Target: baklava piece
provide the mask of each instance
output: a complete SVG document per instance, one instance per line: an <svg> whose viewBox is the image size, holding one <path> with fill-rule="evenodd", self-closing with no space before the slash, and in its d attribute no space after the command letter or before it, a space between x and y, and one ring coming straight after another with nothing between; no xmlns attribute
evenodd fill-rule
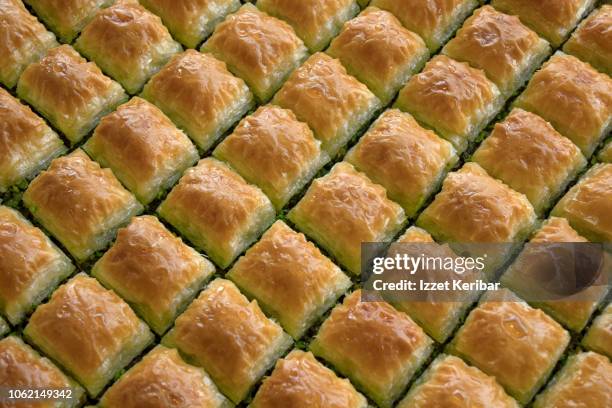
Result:
<svg viewBox="0 0 612 408"><path fill-rule="evenodd" d="M596 318L584 337L582 343L587 349L592 350L605 355L612 359L612 304L608 304L602 314Z"/></svg>
<svg viewBox="0 0 612 408"><path fill-rule="evenodd" d="M384 112L353 148L348 152L345 159L375 182L385 187L389 198L400 204L408 217L414 216L428 198L439 186L447 171L455 165L458 160L455 150L450 143L439 137L433 132L420 126L412 116L395 109Z"/></svg>
<svg viewBox="0 0 612 408"><path fill-rule="evenodd" d="M321 51L328 45L331 39L337 35L345 22L349 20L359 12L359 6L355 0L258 0L257 7L271 15L284 20L290 24L298 35L312 52Z"/></svg>
<svg viewBox="0 0 612 408"><path fill-rule="evenodd" d="M481 407L500 408L519 408L518 404L513 398L509 397L501 386L497 383L495 379L485 374L477 368L469 366L457 357L446 355L440 355L411 389L407 395L398 406L398 408L419 408L442 407L465 408Z"/></svg>
<svg viewBox="0 0 612 408"><path fill-rule="evenodd" d="M612 140L609 140L600 151L598 155L598 160L601 162L608 163L612 163Z"/></svg>
<svg viewBox="0 0 612 408"><path fill-rule="evenodd" d="M468 64L456 61L443 55L438 55L429 61L422 72L412 77L406 85L400 92L395 106L404 111L411 113L416 119L437 131L440 135L448 140L461 152L467 148L469 142L474 141L490 120L494 118L503 105L503 99L496 85L488 79L482 70L471 68Z"/></svg>
<svg viewBox="0 0 612 408"><path fill-rule="evenodd" d="M210 53L227 64L229 70L240 78L244 79L258 99L264 102L270 99L291 73L295 69L307 58L308 52L302 41L295 33L292 27L283 21L266 14L250 4L245 4L238 12L229 16L215 28L213 35L204 44L201 50Z"/></svg>
<svg viewBox="0 0 612 408"><path fill-rule="evenodd" d="M284 85L274 97L273 103L293 111L299 120L307 123L313 130L315 135L322 143L323 149L332 157L336 155L362 127L366 125L375 112L380 108L381 104L377 97L364 85L348 74L338 59L334 59L323 53L317 53L309 58L305 63L292 74Z"/></svg>
<svg viewBox="0 0 612 408"><path fill-rule="evenodd" d="M222 392L237 404L245 398L251 388L275 362L292 344L290 336L285 333L279 325L265 317L255 301L251 302L241 294L236 286L227 280L217 279L211 283L177 320L175 326L163 339L164 344L177 348L193 363L204 368Z"/></svg>
<svg viewBox="0 0 612 408"><path fill-rule="evenodd" d="M112 113L104 117L94 131L93 135L82 148L104 167L109 167L117 177L142 203L147 204L154 200L167 189L174 185L184 171L198 161L198 151L187 136L181 131L154 105L140 98L135 97Z"/></svg>
<svg viewBox="0 0 612 408"><path fill-rule="evenodd" d="M228 71L225 64L208 54L202 54L194 50L189 50L177 55L148 82L143 91L142 96L156 105L203 150L207 150L218 139L253 106L253 97L247 85Z"/></svg>
<svg viewBox="0 0 612 408"><path fill-rule="evenodd" d="M461 357L487 374L494 376L510 395L517 399L519 403L526 404L545 382L569 343L570 336L561 326L539 309L533 309L508 290L488 293L477 308L472 311L449 346L450 352Z"/></svg>
<svg viewBox="0 0 612 408"><path fill-rule="evenodd" d="M361 274L361 243L368 242L390 241L401 228L406 218L403 209L397 204L388 199L384 188L370 181L364 174L359 172L349 163L342 162L335 165L327 175L314 181L304 196L294 208L289 212L288 217L299 229L318 243L351 272L356 275Z"/></svg>
<svg viewBox="0 0 612 408"><path fill-rule="evenodd" d="M205 251L216 264L223 268L227 267L239 254L258 238L260 234L272 224L275 216L274 208L268 198L256 187L249 184L240 176L223 163L213 158L207 158L200 161L196 167L188 169L178 183L157 210L160 215L195 245Z"/></svg>
<svg viewBox="0 0 612 408"><path fill-rule="evenodd" d="M406 28L420 35L433 53L450 38L455 31L479 4L478 0L440 0L426 1L404 0L372 0L371 5L392 12L401 22Z"/></svg>
<svg viewBox="0 0 612 408"><path fill-rule="evenodd" d="M93 17L95 16L98 11L113 4L115 0L65 0L61 1L53 0L24 0L29 5L30 5L39 18L65 43L70 43Z"/></svg>
<svg viewBox="0 0 612 408"><path fill-rule="evenodd" d="M293 112L273 105L268 105L259 108L256 112L242 120L230 136L220 143L213 153L215 157L228 163L249 182L258 186L270 199L278 211L313 178L316 173L329 159L325 153L321 151L320 144L306 124L297 120Z"/></svg>
<svg viewBox="0 0 612 408"><path fill-rule="evenodd" d="M548 386L537 398L533 408L568 407L582 407L603 408L612 406L612 363L605 357L593 352L583 352L570 357L565 365Z"/></svg>
<svg viewBox="0 0 612 408"><path fill-rule="evenodd" d="M23 196L23 202L34 217L48 231L79 261L85 260L95 252L104 249L112 239L117 228L126 223L133 216L142 211L142 205L122 186L109 169L103 169L78 148L69 155L55 159L48 168L32 181Z"/></svg>
<svg viewBox="0 0 612 408"><path fill-rule="evenodd" d="M550 48L547 42L521 23L518 17L504 14L497 11L492 6L484 6L476 11L465 23L455 36L444 48L442 52L446 55L458 61L466 62L475 68L482 69L490 80L495 83L504 96L508 97L523 85L550 52Z"/></svg>
<svg viewBox="0 0 612 408"><path fill-rule="evenodd" d="M188 48L196 48L198 44L212 33L215 26L229 14L237 10L241 5L240 0L184 0L177 2L174 0L141 0L141 4L159 16L175 38Z"/></svg>
<svg viewBox="0 0 612 408"><path fill-rule="evenodd" d="M138 92L149 78L161 69L174 54L182 50L181 46L173 40L170 34L159 18L144 8L135 0L118 0L114 5L99 12L83 30L75 45L76 49L89 59L93 61L106 73L121 84L131 94Z"/></svg>
<svg viewBox="0 0 612 408"><path fill-rule="evenodd" d="M300 338L308 328L322 316L351 285L350 279L301 234L293 231L283 221L277 221L245 255L238 260L227 275L245 294L256 299L264 311L278 320L287 332L296 339Z"/></svg>
<svg viewBox="0 0 612 408"><path fill-rule="evenodd" d="M560 46L583 16L594 4L596 0L542 0L534 2L533 0L492 0L492 6L505 13L518 16L524 24L530 27L540 35L549 41L555 48Z"/></svg>
<svg viewBox="0 0 612 408"><path fill-rule="evenodd" d="M298 350L294 350L287 357L278 361L274 370L270 376L266 378L249 406L253 408L287 407L298 408L367 408L368 404L365 398L355 390L348 380L338 378L334 372L317 361L311 353Z"/></svg>
<svg viewBox="0 0 612 408"><path fill-rule="evenodd" d="M571 54L588 63L600 71L612 76L612 30L609 29L612 25L612 5L608 4L595 11L587 18L586 18L574 32L571 37L565 44L563 49L566 53Z"/></svg>
<svg viewBox="0 0 612 408"><path fill-rule="evenodd" d="M204 283L214 272L215 268L211 263L171 233L154 216L141 216L133 219L127 227L119 230L117 238L113 245L92 268L92 275L97 278L106 286L112 289L130 304L157 334L163 334L170 326L179 313L191 302Z"/></svg>
<svg viewBox="0 0 612 408"><path fill-rule="evenodd" d="M95 397L113 377L135 357L141 353L147 345L153 341L153 336L145 323L140 320L123 300L113 292L104 288L94 279L84 274L79 274L54 292L49 302L36 309L24 331L25 336L35 345L69 371L87 390L91 397Z"/></svg>
<svg viewBox="0 0 612 408"><path fill-rule="evenodd" d="M18 185L30 179L47 166L50 161L67 150L60 138L50 127L27 106L21 103L4 89L0 88L0 192L6 192L11 186Z"/></svg>
<svg viewBox="0 0 612 408"><path fill-rule="evenodd" d="M552 124L561 134L574 142L582 151L587 158L591 156L595 148L612 127L612 78L605 74L598 72L589 65L572 56L557 53L533 76L525 90L515 102L516 106L535 113Z"/></svg>
<svg viewBox="0 0 612 408"><path fill-rule="evenodd" d="M98 405L99 408L166 408L170 407L177 408L201 407L212 408L231 408L232 404L219 392L212 381L203 369L192 366L184 362L176 350L161 346L157 346L124 374L105 392Z"/></svg>
<svg viewBox="0 0 612 408"><path fill-rule="evenodd" d="M0 311L14 325L19 324L27 313L32 310L57 287L59 283L69 276L74 271L74 267L70 261L50 240L42 231L32 225L19 212L4 206L0 206L0 283Z"/></svg>
<svg viewBox="0 0 612 408"><path fill-rule="evenodd" d="M48 51L47 55L39 61L28 66L23 73L18 83L17 92L19 96L30 104L45 117L73 143L77 143L93 129L100 118L111 111L121 103L127 100L127 96L119 84L104 75L96 65L84 59L70 45L63 45Z"/></svg>
<svg viewBox="0 0 612 408"><path fill-rule="evenodd" d="M403 27L396 17L386 11L372 7L367 9L357 17L345 23L342 31L332 42L326 53L340 60L349 73L368 86L371 91L386 105L395 95L412 74L420 70L429 56L429 52L424 42L419 36Z"/></svg>
<svg viewBox="0 0 612 408"><path fill-rule="evenodd" d="M553 210L552 215L566 218L574 229L591 241L600 242L608 242L612 241L612 204L612 163L594 165L582 178L557 204Z"/></svg>
<svg viewBox="0 0 612 408"><path fill-rule="evenodd" d="M432 346L432 340L407 315L394 309L391 305L385 302L361 301L361 291L355 291L333 310L330 316L323 324L310 346L313 353L331 363L340 372L346 376L380 406L386 408L391 406L405 388L412 377L429 356Z"/></svg>
<svg viewBox="0 0 612 408"><path fill-rule="evenodd" d="M68 377L48 359L41 356L33 349L16 336L10 336L0 341L0 382L3 388L3 398L8 397L6 390L10 389L15 390L65 390L71 393L70 398L41 401L31 404L24 402L15 402L3 401L2 407L20 407L63 408L73 408L80 407L85 399L85 392L76 382Z"/></svg>
<svg viewBox="0 0 612 408"><path fill-rule="evenodd" d="M538 214L547 209L586 165L586 161L579 148L571 141L560 134L547 122L539 116L516 107L502 122L496 124L492 132L484 141L471 158L489 173L493 177L499 179L515 190L526 195Z"/></svg>
<svg viewBox="0 0 612 408"><path fill-rule="evenodd" d="M57 45L54 35L48 31L36 18L29 13L20 0L0 0L0 82L8 88L13 88L17 83L19 77L27 65L38 60L51 48Z"/></svg>

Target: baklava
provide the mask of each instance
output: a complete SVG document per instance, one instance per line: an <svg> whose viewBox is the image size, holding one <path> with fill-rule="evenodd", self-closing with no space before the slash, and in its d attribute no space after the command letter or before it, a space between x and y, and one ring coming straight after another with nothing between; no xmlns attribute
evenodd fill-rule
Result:
<svg viewBox="0 0 612 408"><path fill-rule="evenodd" d="M432 342L418 325L405 314L394 309L390 304L380 301L362 301L361 291L357 290L347 297L342 304L335 307L329 318L325 320L315 338L310 344L310 348L313 353L331 363L337 370L350 379L381 407L390 407L403 391L412 377L429 356L432 346Z"/></svg>
<svg viewBox="0 0 612 408"><path fill-rule="evenodd" d="M277 221L247 253L237 261L227 275L248 296L257 299L263 310L278 320L290 335L297 339L324 314L351 285L350 279L301 234L293 231L282 221Z"/></svg>
<svg viewBox="0 0 612 408"><path fill-rule="evenodd" d="M434 191L438 188L447 172L451 168L457 163L458 159L455 149L449 142L439 137L433 132L420 126L412 116L396 109L392 109L383 113L352 149L346 155L345 159L375 182L385 187L389 198L400 204L408 217L414 216Z"/></svg>
<svg viewBox="0 0 612 408"><path fill-rule="evenodd" d="M565 188L586 165L586 160L577 146L559 133L547 122L539 116L515 107L502 122L495 124L493 130L471 158L487 171L489 175L499 179L515 190L526 195L536 211L540 213L549 207Z"/></svg>
<svg viewBox="0 0 612 408"><path fill-rule="evenodd" d="M217 26L211 37L203 44L201 51L210 53L227 64L229 70L247 83L258 100L265 102L271 98L291 73L295 69L307 58L308 52L302 41L295 33L292 27L285 22L266 14L250 4L246 4L237 12L229 16Z"/></svg>
<svg viewBox="0 0 612 408"><path fill-rule="evenodd" d="M208 54L203 54L193 50L188 50L173 57L167 65L154 75L144 88L142 96L156 105L203 150L207 150L235 123L250 110L253 103L253 97L247 85L228 71L225 64Z"/></svg>
<svg viewBox="0 0 612 408"><path fill-rule="evenodd" d="M495 377L500 384L521 404L526 404L545 382L569 343L570 336L559 324L540 310L532 308L508 291L504 290L499 292L489 292L478 307L472 311L448 347L450 352L461 357L487 374Z"/></svg>
<svg viewBox="0 0 612 408"><path fill-rule="evenodd" d="M612 76L612 31L609 29L612 24L612 5L602 5L601 8L595 11L587 18L586 18L574 32L571 37L565 44L563 49L566 53L571 54L588 63L600 71Z"/></svg>
<svg viewBox="0 0 612 408"><path fill-rule="evenodd" d="M190 365L184 362L177 351L163 346L157 346L126 372L105 392L98 405L99 408L185 408L196 407L219 408L230 408L234 406L222 395L204 370Z"/></svg>
<svg viewBox="0 0 612 408"><path fill-rule="evenodd" d="M214 266L210 262L184 243L165 228L155 217L147 215L133 219L128 226L118 231L117 239L113 245L94 266L91 273L105 285L111 288L131 305L156 333L161 335L168 329L177 316L193 299L206 280L215 272Z"/></svg>
<svg viewBox="0 0 612 408"><path fill-rule="evenodd" d="M351 272L358 276L361 272L361 243L367 242L390 241L400 230L406 219L403 209L397 204L389 200L383 187L374 183L347 162L342 162L335 165L327 175L314 181L304 196L288 214L288 219L307 235L312 238Z"/></svg>
<svg viewBox="0 0 612 408"><path fill-rule="evenodd" d="M320 51L326 47L331 39L337 35L344 22L348 21L359 12L359 6L355 0L303 0L299 1L291 0L257 0L257 7L271 15L284 20L289 23L304 42L311 52Z"/></svg>
<svg viewBox="0 0 612 408"><path fill-rule="evenodd" d="M255 301L250 302L242 295L234 284L226 280L218 279L211 283L177 320L174 327L163 339L163 344L178 348L181 353L188 357L188 361L204 368L222 392L233 402L237 404L245 398L251 388L275 362L292 344L290 336L285 333L279 325L265 317Z"/></svg>
<svg viewBox="0 0 612 408"><path fill-rule="evenodd" d="M118 105L127 100L127 96L119 84L104 75L96 65L84 59L70 45L63 45L49 51L40 61L30 64L21 75L17 87L17 92L20 97L30 104L68 138L73 144L78 142L94 128L100 118L114 109Z"/></svg>
<svg viewBox="0 0 612 408"><path fill-rule="evenodd" d="M117 295L101 286L98 281L80 273L54 292L49 302L38 307L24 330L26 338L70 372L87 390L91 397L95 397L113 378L122 369L134 358L142 352L147 345L153 341L153 336L146 324L139 319L125 302Z"/></svg>
<svg viewBox="0 0 612 408"><path fill-rule="evenodd" d="M97 251L104 249L112 239L117 228L126 223L133 216L142 211L142 205L125 189L108 169L103 169L78 148L69 155L55 159L47 170L43 172L32 181L23 196L23 202L36 220L48 231L79 261L83 261Z"/></svg>
<svg viewBox="0 0 612 408"><path fill-rule="evenodd" d="M467 147L469 142L474 141L490 120L494 118L503 105L503 98L496 85L488 79L483 71L471 67L465 63L456 61L443 55L438 55L429 61L422 72L412 77L400 92L395 104L397 108L410 113L418 120L438 133L453 144L458 151L463 152Z"/></svg>
<svg viewBox="0 0 612 408"><path fill-rule="evenodd" d="M158 71L175 54L182 50L180 44L173 40L170 34L159 18L144 8L135 0L118 0L113 6L100 11L84 29L75 44L75 48L85 56L96 63L104 72L117 81L131 94L138 92L149 78Z"/></svg>
<svg viewBox="0 0 612 408"><path fill-rule="evenodd" d="M54 35L47 30L35 17L31 15L20 0L0 0L0 83L9 88L13 88L25 67L41 58L47 50L57 45Z"/></svg>
<svg viewBox="0 0 612 408"><path fill-rule="evenodd" d="M590 350L592 350L605 355L612 359L612 304L608 304L602 314L595 319L584 337L582 341L583 346Z"/></svg>
<svg viewBox="0 0 612 408"><path fill-rule="evenodd" d="M154 200L167 189L176 183L183 171L194 164L199 158L197 150L188 137L181 131L154 105L138 97L134 97L127 103L121 106L114 112L104 117L94 131L93 135L82 148L104 167L109 167L117 177L144 205Z"/></svg>
<svg viewBox="0 0 612 408"><path fill-rule="evenodd" d="M305 63L292 74L273 99L273 103L293 111L299 120L307 123L312 129L315 135L322 143L323 149L333 158L369 120L381 105L379 99L364 85L348 74L340 61L322 53L317 53L309 58Z"/></svg>
<svg viewBox="0 0 612 408"><path fill-rule="evenodd" d="M50 240L42 231L32 225L19 212L4 206L0 206L0 283L0 311L12 324L16 325L20 323L28 312L32 311L38 304L54 290L56 286L74 271L74 267L70 261Z"/></svg>
<svg viewBox="0 0 612 408"><path fill-rule="evenodd" d="M249 184L240 176L223 163L213 158L207 158L200 161L196 167L188 169L178 183L158 208L158 213L196 246L204 250L216 264L225 269L240 253L256 240L259 236L274 220L275 212L270 200L256 187Z"/></svg>
<svg viewBox="0 0 612 408"><path fill-rule="evenodd" d="M610 131L612 124L612 78L605 74L598 72L589 65L572 56L558 53L548 60L532 78L527 87L514 104L519 107L537 114L552 124L559 133L573 141L582 151L586 158L590 157L599 142Z"/></svg>
<svg viewBox="0 0 612 408"><path fill-rule="evenodd" d="M368 404L365 398L355 390L348 380L338 378L334 372L317 361L311 353L298 350L294 350L286 357L278 361L274 370L270 376L266 378L248 407L255 408L285 407L298 408L367 408Z"/></svg>
<svg viewBox="0 0 612 408"><path fill-rule="evenodd" d="M395 95L412 74L420 70L429 56L429 52L423 40L416 34L404 28L393 14L370 6L357 17L347 22L340 33L332 42L327 53L341 61L349 73L368 86L371 91L386 105Z"/></svg>
<svg viewBox="0 0 612 408"><path fill-rule="evenodd" d="M8 191L12 186L21 184L30 179L47 166L52 159L66 152L66 148L56 133L38 116L27 106L22 103L0 87L0 193Z"/></svg>
<svg viewBox="0 0 612 408"><path fill-rule="evenodd" d="M308 125L298 120L292 111L271 105L261 107L251 115L242 120L229 136L222 141L212 153L215 157L228 163L249 182L258 186L270 199L277 210L283 208L292 197L299 193L329 159L321 149L321 143L314 136Z"/></svg>

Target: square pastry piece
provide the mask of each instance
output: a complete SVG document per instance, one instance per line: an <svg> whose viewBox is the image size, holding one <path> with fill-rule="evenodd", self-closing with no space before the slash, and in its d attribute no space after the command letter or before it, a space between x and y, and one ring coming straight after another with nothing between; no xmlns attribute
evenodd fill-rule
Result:
<svg viewBox="0 0 612 408"><path fill-rule="evenodd" d="M509 291L504 290L497 292L489 292L479 306L472 311L448 347L450 352L461 357L487 374L494 376L510 395L514 397L522 404L526 404L545 382L569 343L570 336L559 324L540 310L532 308Z"/></svg>
<svg viewBox="0 0 612 408"><path fill-rule="evenodd" d="M379 99L364 85L348 74L338 59L334 59L323 53L317 53L309 58L305 63L292 74L284 85L274 97L273 103L292 110L299 120L306 122L313 130L316 137L322 141L324 150L332 157L336 155L362 127L366 125L369 120L381 106Z"/></svg>
<svg viewBox="0 0 612 408"><path fill-rule="evenodd" d="M350 19L359 12L359 6L355 0L257 0L257 7L269 14L284 20L290 24L298 35L312 52L321 51L329 44L330 40L338 34L344 22Z"/></svg>
<svg viewBox="0 0 612 408"><path fill-rule="evenodd" d="M27 106L22 103L0 87L0 193L5 192L12 186L16 184L23 184L48 165L51 160L67 150L60 138L48 125Z"/></svg>
<svg viewBox="0 0 612 408"><path fill-rule="evenodd" d="M129 303L160 336L167 330L181 310L194 298L206 279L214 273L214 267L210 262L184 243L170 232L152 215L134 218L127 227L119 230L117 239L113 245L92 268L92 275L97 278L106 286L111 288Z"/></svg>
<svg viewBox="0 0 612 408"><path fill-rule="evenodd" d="M229 70L246 82L259 100L264 102L269 100L287 78L292 71L296 68L306 59L308 52L302 41L295 33L292 27L285 22L266 14L250 4L246 4L236 13L229 16L215 28L213 35L205 42L201 49L204 52L209 52L219 59L227 63Z"/></svg>
<svg viewBox="0 0 612 408"><path fill-rule="evenodd" d="M594 165L582 178L557 204L553 210L551 215L567 218L574 229L591 241L600 242L612 242L612 236L612 194L612 163Z"/></svg>
<svg viewBox="0 0 612 408"><path fill-rule="evenodd" d="M286 331L296 339L300 338L308 328L324 314L351 285L350 279L312 244L305 239L304 235L293 231L283 221L277 221L245 255L239 259L227 275L247 296L256 298L263 309L279 321Z"/></svg>
<svg viewBox="0 0 612 408"><path fill-rule="evenodd" d="M118 105L127 100L127 96L119 84L104 75L96 65L84 59L68 44L49 50L46 56L39 61L28 66L23 73L18 83L17 90L19 97L25 100L44 116L73 143L77 143L94 128L100 118L111 111Z"/></svg>
<svg viewBox="0 0 612 408"><path fill-rule="evenodd" d="M608 304L602 314L596 318L584 337L582 343L585 347L589 349L605 355L612 360L612 304Z"/></svg>
<svg viewBox="0 0 612 408"><path fill-rule="evenodd" d="M176 350L161 346L157 346L124 374L105 392L98 405L99 408L186 408L195 407L218 408L231 408L232 404L219 392L212 381L203 369L192 366L183 361Z"/></svg>
<svg viewBox="0 0 612 408"><path fill-rule="evenodd" d="M478 4L478 0L435 0L431 1L409 0L372 0L371 5L392 12L402 23L405 27L421 36L425 41L432 52L436 51L449 38Z"/></svg>
<svg viewBox="0 0 612 408"><path fill-rule="evenodd" d="M472 66L483 70L489 79L494 82L505 96L509 96L522 86L549 53L550 48L547 42L539 37L536 33L521 23L518 17L505 14L497 11L492 6L484 6L476 11L465 23L455 36L443 49L443 53L456 60L466 62Z"/></svg>
<svg viewBox="0 0 612 408"><path fill-rule="evenodd" d="M0 312L9 319L12 324L17 325L22 321L26 313L31 311L47 296L54 290L56 286L74 271L74 267L69 260L45 235L42 231L32 225L19 212L4 206L0 206Z"/></svg>
<svg viewBox="0 0 612 408"><path fill-rule="evenodd" d="M360 289L349 295L342 304L335 308L328 319L324 322L310 347L314 354L333 364L336 369L346 376L380 406L386 408L391 406L405 388L411 378L428 357L431 351L432 341L407 315L394 309L391 305L385 302L362 301Z"/></svg>
<svg viewBox="0 0 612 408"><path fill-rule="evenodd" d="M612 30L609 29L612 25L612 4L602 5L602 6L583 21L564 45L563 49L566 53L571 54L588 63L600 71L612 76Z"/></svg>
<svg viewBox="0 0 612 408"><path fill-rule="evenodd" d="M388 196L402 206L408 217L412 217L429 197L439 186L448 169L454 166L458 159L457 154L451 144L431 131L421 127L413 117L396 109L391 109L382 114L354 147L350 150L345 159L375 182L385 187Z"/></svg>
<svg viewBox="0 0 612 408"><path fill-rule="evenodd" d="M334 372L317 361L311 353L298 350L294 350L285 358L278 361L274 370L270 376L266 378L249 406L253 408L287 407L296 408L367 408L368 404L365 398L355 390L348 380L338 378Z"/></svg>
<svg viewBox="0 0 612 408"><path fill-rule="evenodd" d="M518 403L506 394L503 388L498 384L494 378L485 374L477 368L469 366L457 357L446 355L440 355L411 389L407 396L400 403L396 408L421 408L442 407L465 408L481 407L498 408L519 408Z"/></svg>
<svg viewBox="0 0 612 408"><path fill-rule="evenodd" d="M237 10L240 6L240 0L184 0L177 2L174 0L141 0L140 3L159 16L175 38L188 48L196 48L198 44L212 33L216 24L223 20L225 16Z"/></svg>
<svg viewBox="0 0 612 408"><path fill-rule="evenodd" d="M169 63L148 82L142 93L143 97L156 105L203 150L206 150L249 110L253 103L253 97L246 84L240 79L233 76L227 69L225 64L210 55L200 53L194 50L188 50L173 57Z"/></svg>
<svg viewBox="0 0 612 408"><path fill-rule="evenodd" d="M135 0L118 0L116 4L99 12L83 30L75 45L76 49L99 66L102 70L121 84L131 94L138 92L147 80L163 66L170 59L172 55L182 50L180 44L174 41L168 31L159 18L144 8Z"/></svg>
<svg viewBox="0 0 612 408"><path fill-rule="evenodd" d="M543 0L538 1L528 0L492 0L493 7L505 13L518 16L524 24L530 27L540 35L549 41L555 48L560 46L582 17L594 4L595 0Z"/></svg>
<svg viewBox="0 0 612 408"><path fill-rule="evenodd" d="M361 269L361 242L390 241L401 228L406 220L405 213L401 207L387 198L385 189L369 180L364 174L359 172L349 163L342 162L335 165L327 175L314 181L304 196L294 208L289 212L288 217L298 228L316 241L352 273L359 276Z"/></svg>
<svg viewBox="0 0 612 408"><path fill-rule="evenodd" d="M349 72L366 85L386 106L412 74L421 69L424 63L429 57L429 52L424 42L419 36L403 27L396 17L386 11L372 7L367 9L357 17L347 22L338 37L333 40L327 52L334 57L339 59Z"/></svg>
<svg viewBox="0 0 612 408"><path fill-rule="evenodd" d="M154 200L168 188L174 185L184 171L199 159L197 150L186 135L181 131L154 105L138 97L133 99L102 119L91 137L83 147L95 160L105 167L110 167L119 180L136 195L142 203L147 204Z"/></svg>
<svg viewBox="0 0 612 408"><path fill-rule="evenodd" d="M25 336L46 354L66 368L87 390L91 397L95 397L109 381L148 345L153 341L153 336L145 323L140 320L123 300L113 292L104 288L98 281L83 274L79 274L54 292L49 302L36 309L24 331Z"/></svg>
<svg viewBox="0 0 612 408"><path fill-rule="evenodd" d="M577 354L569 358L562 370L556 376L543 393L538 396L534 404L534 408L567 407L576 407L603 408L612 406L612 363L604 356L591 352Z"/></svg>
<svg viewBox="0 0 612 408"><path fill-rule="evenodd" d="M200 161L196 167L188 169L178 183L157 210L160 215L194 244L205 251L216 264L225 269L245 249L258 238L261 233L273 222L275 214L273 206L267 197L256 187L249 184L240 176L223 163L213 158L207 158Z"/></svg>
<svg viewBox="0 0 612 408"><path fill-rule="evenodd" d="M3 388L3 399L8 397L7 389L19 390L56 389L70 390L72 394L68 399L39 401L31 404L27 402L7 402L1 406L6 407L67 408L81 407L85 399L84 390L73 380L68 377L48 359L40 356L36 351L22 341L19 337L10 336L0 341L0 382Z"/></svg>
<svg viewBox="0 0 612 408"><path fill-rule="evenodd" d="M541 212L550 206L566 187L586 165L586 161L579 148L559 133L547 122L538 115L516 108L501 122L496 124L493 130L471 158L493 177L499 179L515 190L526 195L536 211Z"/></svg>
<svg viewBox="0 0 612 408"><path fill-rule="evenodd" d="M211 283L177 320L174 327L163 339L164 344L177 348L193 363L204 368L210 375L221 391L237 404L245 398L251 388L290 346L292 341L279 325L265 317L255 301L251 302L243 296L235 285L228 280L218 279Z"/></svg>
<svg viewBox="0 0 612 408"><path fill-rule="evenodd" d="M394 105L400 109L410 113L418 120L436 131L443 137L452 142L455 147L461 152L467 148L468 143L476 139L480 132L499 111L503 104L503 99L496 85L488 79L482 70L471 68L468 64L456 61L443 55L438 55L429 61L422 72L412 77L400 93Z"/></svg>
<svg viewBox="0 0 612 408"><path fill-rule="evenodd" d="M45 54L47 50L57 45L54 35L47 30L35 17L31 15L20 0L0 0L0 83L9 88L14 87L20 75L27 65L38 60Z"/></svg>
<svg viewBox="0 0 612 408"><path fill-rule="evenodd" d="M270 199L278 211L313 178L316 173L330 158L321 150L320 143L306 124L297 120L295 114L289 110L272 105L267 105L259 108L256 112L242 120L230 136L220 143L213 153L215 157L228 163L248 181L258 186Z"/></svg>
<svg viewBox="0 0 612 408"><path fill-rule="evenodd" d="M80 261L85 260L95 252L104 249L113 238L116 229L127 222L131 217L142 211L142 205L122 186L109 169L103 169L78 148L69 155L54 159L49 168L32 181L23 196L23 202L38 222L66 247L71 254Z"/></svg>
<svg viewBox="0 0 612 408"><path fill-rule="evenodd" d="M598 72L589 65L572 56L557 53L533 76L527 87L515 102L516 106L537 114L549 122L564 136L570 139L579 147L588 159L600 141L612 128L612 78L605 74Z"/></svg>

